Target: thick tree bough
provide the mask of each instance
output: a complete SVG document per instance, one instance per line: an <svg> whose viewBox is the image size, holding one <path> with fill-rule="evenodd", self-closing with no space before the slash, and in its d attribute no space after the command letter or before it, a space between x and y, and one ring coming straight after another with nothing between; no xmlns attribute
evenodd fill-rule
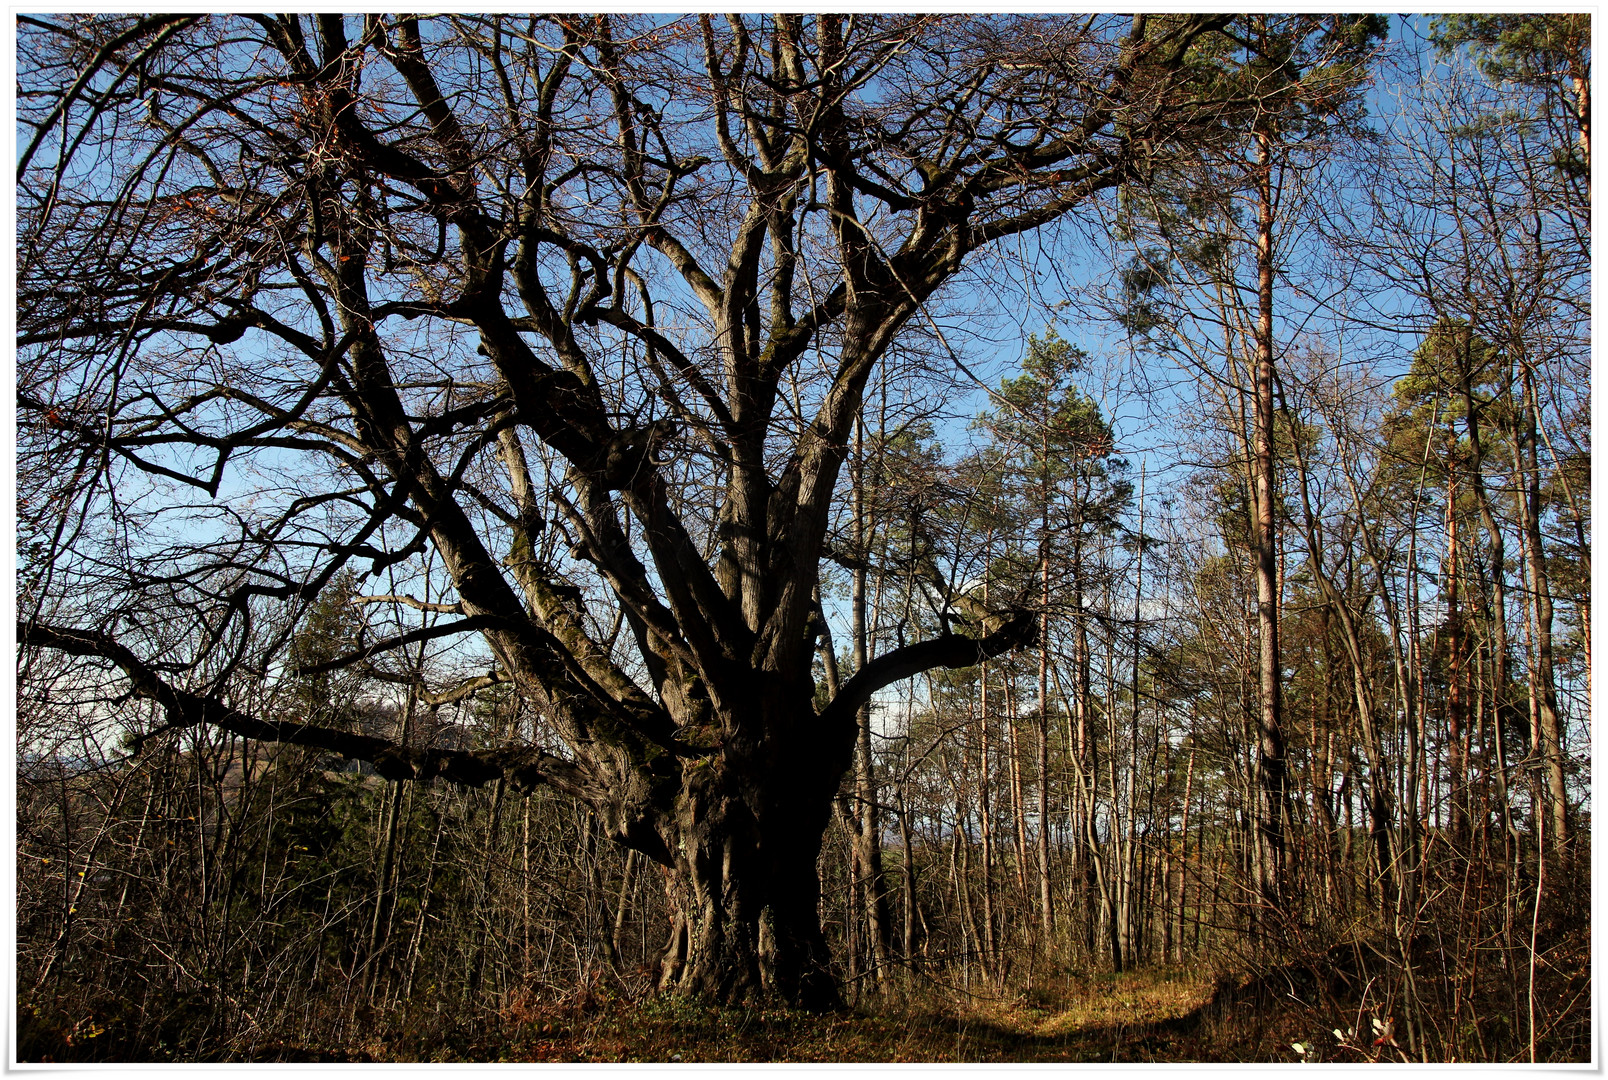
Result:
<svg viewBox="0 0 1608 1080"><path fill-rule="evenodd" d="M595 800L603 792L578 764L533 747L504 747L475 751L408 747L384 739L311 724L259 719L213 698L174 687L125 646L103 633L18 621L18 644L46 647L73 655L108 659L126 674L135 696L154 700L164 709L167 727L138 737L136 745L164 731L206 724L246 738L285 743L332 752L347 758L370 762L386 779L427 781L437 777L475 788L502 777L521 791L545 784L585 800Z"/></svg>

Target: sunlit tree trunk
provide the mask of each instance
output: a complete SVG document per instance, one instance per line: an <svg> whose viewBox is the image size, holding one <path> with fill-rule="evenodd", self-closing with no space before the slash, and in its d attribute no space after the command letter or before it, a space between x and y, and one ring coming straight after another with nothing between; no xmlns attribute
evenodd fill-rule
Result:
<svg viewBox="0 0 1608 1080"><path fill-rule="evenodd" d="M1530 614L1534 629L1536 662L1529 689L1537 722L1532 741L1541 755L1544 768L1546 799L1551 820L1548 839L1555 855L1566 859L1570 839L1564 771L1562 733L1557 701L1553 636L1554 607L1540 520L1542 511L1537 426L1539 403L1533 372L1526 365L1521 375L1522 405L1515 432L1515 448L1522 480L1517 499L1530 587Z"/></svg>
<svg viewBox="0 0 1608 1080"><path fill-rule="evenodd" d="M1461 853L1468 842L1468 817L1467 736L1464 712L1464 664L1463 617L1459 607L1459 584L1461 573L1459 562L1458 531L1459 517L1456 511L1457 476L1455 471L1447 478L1446 519L1447 546L1444 590L1446 611L1447 691L1446 717L1447 727L1446 755L1448 772L1447 799L1449 805L1450 835L1454 848Z"/></svg>
<svg viewBox="0 0 1608 1080"><path fill-rule="evenodd" d="M1274 149L1271 135L1257 133L1255 174L1257 214L1256 250L1257 288L1256 355L1254 393L1255 568L1259 654L1258 780L1260 785L1258 844L1266 854L1259 862L1259 886L1264 902L1275 911L1282 910L1285 873L1285 844L1284 823L1287 779L1282 714L1282 674L1280 670L1277 512L1274 470L1274 387L1275 347L1273 337L1275 243Z"/></svg>
<svg viewBox="0 0 1608 1080"><path fill-rule="evenodd" d="M854 842L858 882L864 906L875 985L881 987L887 977L890 930L882 862L881 830L871 734L871 705L867 701L856 714ZM853 542L859 563L852 573L853 667L858 673L872 659L868 625L867 564L873 528L866 503L866 468L863 423L856 423L852 483Z"/></svg>

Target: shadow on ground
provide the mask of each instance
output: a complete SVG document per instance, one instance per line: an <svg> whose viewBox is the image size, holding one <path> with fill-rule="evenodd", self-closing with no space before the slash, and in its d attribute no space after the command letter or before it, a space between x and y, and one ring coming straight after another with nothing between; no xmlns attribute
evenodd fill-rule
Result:
<svg viewBox="0 0 1608 1080"><path fill-rule="evenodd" d="M102 1011L94 1024L30 1006L19 1010L19 1058L26 1061L447 1062L1264 1062L1407 1060L1404 1048L1374 1045L1372 1021L1388 1018L1392 1002L1379 996L1376 963L1359 952L1344 956L1331 950L1308 964L1277 969L1254 979L1224 978L1184 969L1079 977L1068 975L1022 993L988 998L933 984L915 988L902 1003L818 1015L771 1008L718 1008L670 997L587 988L563 1004L511 998L496 1012L433 1003L386 1012L341 1015L327 1030L343 1033L321 1040L264 1031L198 1045L185 1019L210 1026L217 1018L196 1001L163 1022L164 1037L151 1046L138 1044L127 1018ZM1543 1060L1579 1060L1579 1039L1572 1036L1548 1047ZM137 1030L150 1035L150 1017Z"/></svg>

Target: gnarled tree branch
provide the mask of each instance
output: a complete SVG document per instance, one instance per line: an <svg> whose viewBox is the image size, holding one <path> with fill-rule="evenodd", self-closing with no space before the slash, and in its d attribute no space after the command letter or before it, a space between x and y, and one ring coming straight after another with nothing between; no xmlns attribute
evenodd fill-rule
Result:
<svg viewBox="0 0 1608 1080"><path fill-rule="evenodd" d="M545 784L589 802L601 802L607 794L582 765L531 746L507 746L475 751L404 746L386 739L300 722L265 720L239 710L211 696L196 694L174 686L125 646L101 632L18 621L18 643L109 660L128 677L135 696L154 700L164 709L168 730L207 725L247 738L302 746L372 763L379 774L389 779L426 781L438 777L474 788L501 777L523 791ZM140 736L141 742L160 732Z"/></svg>
<svg viewBox="0 0 1608 1080"><path fill-rule="evenodd" d="M1038 638L1039 615L1034 612L1021 612L997 630L981 638L947 632L935 638L897 648L870 661L845 683L836 696L819 715L828 729L854 722L855 713L880 690L898 681L937 667L964 668L1012 650L1032 645Z"/></svg>

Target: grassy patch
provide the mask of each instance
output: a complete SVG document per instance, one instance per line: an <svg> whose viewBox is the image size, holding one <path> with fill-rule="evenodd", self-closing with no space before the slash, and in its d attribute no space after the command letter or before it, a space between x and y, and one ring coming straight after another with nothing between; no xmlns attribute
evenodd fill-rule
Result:
<svg viewBox="0 0 1608 1080"><path fill-rule="evenodd" d="M129 1016L102 1011L93 1016L29 1002L21 1011L20 1049L23 1060L62 1061L603 1062L1017 1062L1361 1061L1406 1059L1405 1049L1374 1049L1371 1022L1390 1015L1390 1002L1370 1000L1347 1008L1345 1017L1316 1003L1312 989L1286 975L1216 979L1211 971L1158 969L1115 975L1059 975L1028 988L997 995L968 994L931 983L904 998L827 1014L808 1014L774 1007L722 1008L596 981L563 1002L515 994L496 1007L438 1002L325 1016L295 1034L267 1030L208 1041L195 1036L215 1021L203 1002L162 1014L155 1044L134 1044ZM1359 1034L1337 1037L1332 1029L1352 1023ZM151 1034L150 1016L139 1031Z"/></svg>
<svg viewBox="0 0 1608 1080"><path fill-rule="evenodd" d="M993 998L955 996L929 990L921 1000L864 1010L815 1015L765 1008L716 1008L670 997L588 1002L581 1007L554 1007L519 1018L496 1059L508 1061L710 1062L837 1062L1189 1060L1195 1057L1189 1033L1174 1029L1210 997L1211 980L1192 974L1159 972L1081 980L1023 995Z"/></svg>

